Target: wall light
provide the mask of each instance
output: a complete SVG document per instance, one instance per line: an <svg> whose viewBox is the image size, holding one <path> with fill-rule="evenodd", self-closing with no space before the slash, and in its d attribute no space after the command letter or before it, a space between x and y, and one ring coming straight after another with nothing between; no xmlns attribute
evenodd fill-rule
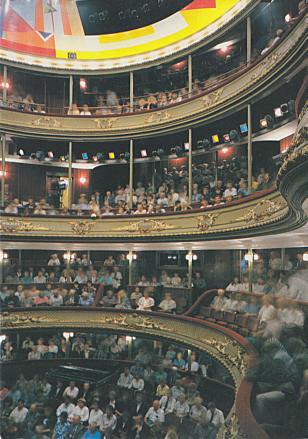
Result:
<svg viewBox="0 0 308 439"><path fill-rule="evenodd" d="M267 126L267 120L266 119L262 119L261 118L260 123L261 128L266 128Z"/></svg>
<svg viewBox="0 0 308 439"><path fill-rule="evenodd" d="M246 254L245 256L245 260L248 261L258 261L260 257L259 256L257 253L252 253L254 254Z"/></svg>
<svg viewBox="0 0 308 439"><path fill-rule="evenodd" d="M303 254L303 261L306 261L307 263L308 259L308 252L307 252Z"/></svg>
<svg viewBox="0 0 308 439"><path fill-rule="evenodd" d="M291 14L287 14L285 17L285 22L288 23L290 22L292 18Z"/></svg>
<svg viewBox="0 0 308 439"><path fill-rule="evenodd" d="M24 151L25 150L21 149L18 151L18 155L20 156L24 156Z"/></svg>
<svg viewBox="0 0 308 439"><path fill-rule="evenodd" d="M74 337L74 333L72 332L63 332L63 337L66 339Z"/></svg>
<svg viewBox="0 0 308 439"><path fill-rule="evenodd" d="M137 258L137 254L133 253L128 253L126 256L127 259L130 260L136 260Z"/></svg>
<svg viewBox="0 0 308 439"><path fill-rule="evenodd" d="M81 184L84 184L88 181L87 180L85 177L81 177L80 176L79 181Z"/></svg>
<svg viewBox="0 0 308 439"><path fill-rule="evenodd" d="M288 113L289 109L288 105L289 104L285 103L281 105L280 108L282 113Z"/></svg>
<svg viewBox="0 0 308 439"><path fill-rule="evenodd" d="M185 257L187 261L189 261L194 260L194 261L198 259L198 256L196 254L192 254L188 253Z"/></svg>
<svg viewBox="0 0 308 439"><path fill-rule="evenodd" d="M2 89L3 88L9 89L10 87L10 85L7 81L6 83L2 82L1 85Z"/></svg>
<svg viewBox="0 0 308 439"><path fill-rule="evenodd" d="M52 151L50 151L47 153L49 158L54 158L54 155Z"/></svg>
<svg viewBox="0 0 308 439"><path fill-rule="evenodd" d="M246 122L245 124L241 124L240 127L240 129L241 133L247 133L248 129Z"/></svg>
<svg viewBox="0 0 308 439"><path fill-rule="evenodd" d="M224 154L228 152L228 148L224 147L226 148L222 148L222 153L224 153Z"/></svg>
<svg viewBox="0 0 308 439"><path fill-rule="evenodd" d="M109 159L111 159L111 160L115 159L115 153L113 152L109 152Z"/></svg>
<svg viewBox="0 0 308 439"><path fill-rule="evenodd" d="M60 156L60 161L65 162L65 156Z"/></svg>
<svg viewBox="0 0 308 439"><path fill-rule="evenodd" d="M83 152L85 153L82 153L82 159L84 160L88 160L88 156L87 152Z"/></svg>
<svg viewBox="0 0 308 439"><path fill-rule="evenodd" d="M214 134L216 135L212 135L212 141L214 144L219 143L219 138L218 134Z"/></svg>
<svg viewBox="0 0 308 439"><path fill-rule="evenodd" d="M92 156L93 162L98 162L98 157L97 156L93 156L93 158Z"/></svg>
<svg viewBox="0 0 308 439"><path fill-rule="evenodd" d="M189 151L190 147L190 144L188 143L184 143L184 146L185 150Z"/></svg>
<svg viewBox="0 0 308 439"><path fill-rule="evenodd" d="M230 142L230 138L229 134L224 134L226 135L223 135L224 142L226 143Z"/></svg>
<svg viewBox="0 0 308 439"><path fill-rule="evenodd" d="M8 254L4 252L2 252L4 253L0 252L0 260L7 259L8 259Z"/></svg>
<svg viewBox="0 0 308 439"><path fill-rule="evenodd" d="M276 118L281 117L283 116L283 112L281 108L279 107L274 109L274 113Z"/></svg>
<svg viewBox="0 0 308 439"><path fill-rule="evenodd" d="M83 90L87 88L87 83L85 79L84 78L80 78L80 88L83 89Z"/></svg>
<svg viewBox="0 0 308 439"><path fill-rule="evenodd" d="M0 177L2 177L3 173L1 169L0 173ZM5 171L4 174L5 178L7 175L7 171Z"/></svg>
<svg viewBox="0 0 308 439"><path fill-rule="evenodd" d="M147 157L147 151L145 150L141 150L141 157Z"/></svg>

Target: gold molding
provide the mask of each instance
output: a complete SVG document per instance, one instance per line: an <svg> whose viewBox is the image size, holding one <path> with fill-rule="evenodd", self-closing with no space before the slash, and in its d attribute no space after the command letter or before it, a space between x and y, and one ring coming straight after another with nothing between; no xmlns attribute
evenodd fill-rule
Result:
<svg viewBox="0 0 308 439"><path fill-rule="evenodd" d="M0 220L0 231L3 232L10 232L8 233L17 232L29 232L41 230L42 231L50 231L51 229L43 226L37 225L33 225L32 222L21 221L11 217L9 218L5 218Z"/></svg>
<svg viewBox="0 0 308 439"><path fill-rule="evenodd" d="M198 222L197 227L197 228L202 231L206 231L214 225L217 219L220 215L220 213L216 214L212 213L210 213L197 217Z"/></svg>
<svg viewBox="0 0 308 439"><path fill-rule="evenodd" d="M254 207L252 209L251 208L247 214L232 221L231 222L243 221L248 222L253 221L257 222L261 221L267 217L270 217L276 212L282 208L286 206L286 203L277 202L273 202L267 199L264 199Z"/></svg>
<svg viewBox="0 0 308 439"><path fill-rule="evenodd" d="M154 231L160 232L161 231L169 229L179 228L182 226L178 226L170 224L166 224L165 222L152 219L145 219L140 221L132 223L131 223L127 226L123 226L109 229L112 231L127 231L132 233L136 232L148 234Z"/></svg>
<svg viewBox="0 0 308 439"><path fill-rule="evenodd" d="M102 130L110 128L112 128L119 118L97 118L95 119L91 119L95 124L95 128L97 128Z"/></svg>
<svg viewBox="0 0 308 439"><path fill-rule="evenodd" d="M60 121L53 117L47 116L41 116L31 121L31 125L39 126L43 126L49 128L59 128L66 127Z"/></svg>
<svg viewBox="0 0 308 439"><path fill-rule="evenodd" d="M72 231L76 233L78 235L85 235L86 233L90 233L93 227L94 227L94 223L89 223L91 222L87 221L83 220L85 221L68 221L68 224L70 224Z"/></svg>

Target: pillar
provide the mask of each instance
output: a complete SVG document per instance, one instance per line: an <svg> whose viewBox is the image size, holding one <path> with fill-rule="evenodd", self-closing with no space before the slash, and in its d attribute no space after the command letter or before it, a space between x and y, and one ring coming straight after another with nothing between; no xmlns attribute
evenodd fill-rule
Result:
<svg viewBox="0 0 308 439"><path fill-rule="evenodd" d="M73 146L71 140L69 143L69 159L68 178L69 182L68 189L68 209L71 209L72 203L72 148Z"/></svg>
<svg viewBox="0 0 308 439"><path fill-rule="evenodd" d="M251 61L251 19L249 15L247 18L247 65L249 65Z"/></svg>
<svg viewBox="0 0 308 439"><path fill-rule="evenodd" d="M66 282L69 283L70 283L70 263L71 253L69 249L67 252L67 256L66 265L67 275Z"/></svg>
<svg viewBox="0 0 308 439"><path fill-rule="evenodd" d="M131 138L130 143L130 159L129 166L130 164L129 173L129 177L130 203L130 209L132 209L133 203L133 141Z"/></svg>
<svg viewBox="0 0 308 439"><path fill-rule="evenodd" d="M2 167L1 186L1 204L3 208L4 206L4 201L5 187L4 189L5 183L5 146L6 140L6 136L5 132L2 136Z"/></svg>
<svg viewBox="0 0 308 439"><path fill-rule="evenodd" d="M192 130L190 127L189 132L189 171L189 190L188 201L189 205L191 204L192 200Z"/></svg>
<svg viewBox="0 0 308 439"><path fill-rule="evenodd" d="M133 112L133 108L134 92L134 82L133 73L131 70L130 75L130 112Z"/></svg>
<svg viewBox="0 0 308 439"><path fill-rule="evenodd" d="M70 75L69 80L69 114L72 114L73 95L73 77L74 76Z"/></svg>
<svg viewBox="0 0 308 439"><path fill-rule="evenodd" d="M128 255L129 265L129 285L132 285L132 268L133 252L131 251L130 250Z"/></svg>
<svg viewBox="0 0 308 439"><path fill-rule="evenodd" d="M252 289L253 271L253 251L254 250L250 249L248 251L248 266L249 284L249 293L252 293Z"/></svg>
<svg viewBox="0 0 308 439"><path fill-rule="evenodd" d="M217 186L218 176L218 150L216 150L215 153L215 186Z"/></svg>
<svg viewBox="0 0 308 439"><path fill-rule="evenodd" d="M3 278L4 270L4 252L1 248L0 250L0 284L2 284L4 280Z"/></svg>
<svg viewBox="0 0 308 439"><path fill-rule="evenodd" d="M282 270L285 270L285 248L281 248L281 254L282 266Z"/></svg>
<svg viewBox="0 0 308 439"><path fill-rule="evenodd" d="M193 96L192 95L192 55L188 55L188 81L189 87L188 91L189 93L189 97Z"/></svg>
<svg viewBox="0 0 308 439"><path fill-rule="evenodd" d="M248 126L248 194L250 195L252 192L252 123L251 108L251 104L249 103L247 108Z"/></svg>
<svg viewBox="0 0 308 439"><path fill-rule="evenodd" d="M3 90L3 104L5 108L7 105L7 90L6 86L7 82L7 67L5 64L3 67L3 81L4 85Z"/></svg>

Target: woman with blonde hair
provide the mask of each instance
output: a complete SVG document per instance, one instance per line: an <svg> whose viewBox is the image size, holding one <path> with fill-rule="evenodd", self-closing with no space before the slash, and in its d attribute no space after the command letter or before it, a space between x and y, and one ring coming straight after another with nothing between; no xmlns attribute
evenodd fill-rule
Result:
<svg viewBox="0 0 308 439"><path fill-rule="evenodd" d="M123 289L119 291L117 295L118 295L118 298L119 302L115 307L115 308L128 309L132 309L132 307L128 298L125 289L124 291Z"/></svg>
<svg viewBox="0 0 308 439"><path fill-rule="evenodd" d="M154 97L156 96L151 95L148 97L148 101L147 110L153 109L158 107L156 98Z"/></svg>

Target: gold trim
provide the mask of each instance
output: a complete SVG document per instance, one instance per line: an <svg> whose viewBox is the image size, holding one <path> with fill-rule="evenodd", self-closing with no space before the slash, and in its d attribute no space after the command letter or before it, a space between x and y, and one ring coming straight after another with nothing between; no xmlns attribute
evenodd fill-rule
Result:
<svg viewBox="0 0 308 439"><path fill-rule="evenodd" d="M52 128L65 127L62 123L55 118L47 116L41 116L37 118L33 120L32 119L31 125L39 126L43 126L48 128Z"/></svg>
<svg viewBox="0 0 308 439"><path fill-rule="evenodd" d="M157 123L169 120L173 118L175 116L171 115L168 111L161 111L153 114L146 118L147 119L143 122L144 124L149 123Z"/></svg>
<svg viewBox="0 0 308 439"><path fill-rule="evenodd" d="M206 231L210 228L215 224L216 220L220 215L220 213L216 214L215 214L210 213L205 215L197 217L198 222L197 227L198 229L202 231Z"/></svg>
<svg viewBox="0 0 308 439"><path fill-rule="evenodd" d="M134 233L134 232L145 233L145 234L150 233L153 231L162 231L168 229L179 228L180 226L173 225L163 222L151 219L146 219L138 222L132 223L131 223L127 226L123 226L109 229L112 231L126 231Z"/></svg>
<svg viewBox="0 0 308 439"><path fill-rule="evenodd" d="M86 233L90 233L92 228L94 227L94 223L91 223L87 221L68 221L68 225L69 223L71 226L72 231L76 233L78 235L85 235Z"/></svg>
<svg viewBox="0 0 308 439"><path fill-rule="evenodd" d="M249 210L249 212L245 215L236 219L236 220L230 222L244 221L247 222L254 221L258 222L263 220L264 218L269 217L270 217L276 212L282 208L286 206L286 204L279 202L273 202L267 199L264 199L253 208Z"/></svg>
<svg viewBox="0 0 308 439"><path fill-rule="evenodd" d="M95 123L95 128L101 129L102 130L110 128L114 127L113 126L119 118L104 118L100 119L96 118L91 120Z"/></svg>
<svg viewBox="0 0 308 439"><path fill-rule="evenodd" d="M38 230L45 231L49 231L52 229L43 226L35 225L34 225L30 222L26 222L18 220L14 218L7 218L0 220L0 231L3 232L9 232L13 233L18 232L29 232Z"/></svg>

